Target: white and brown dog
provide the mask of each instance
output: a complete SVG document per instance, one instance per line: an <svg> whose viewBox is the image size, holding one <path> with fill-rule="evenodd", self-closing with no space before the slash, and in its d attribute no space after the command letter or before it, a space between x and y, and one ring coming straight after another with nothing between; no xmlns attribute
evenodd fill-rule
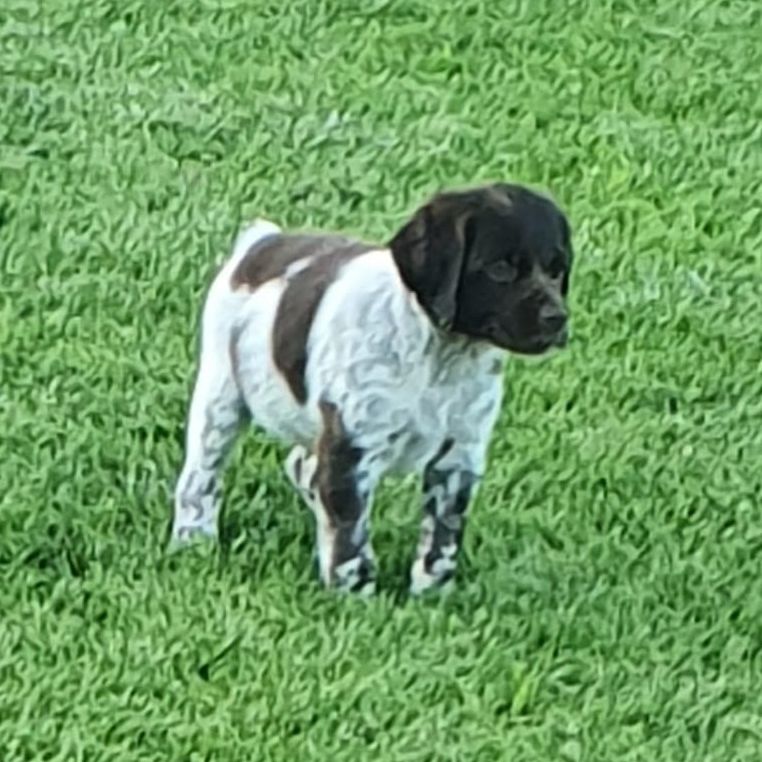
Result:
<svg viewBox="0 0 762 762"><path fill-rule="evenodd" d="M185 464L177 485L172 540L179 545L198 535L216 536L220 494L220 467L246 416L270 434L295 446L286 460L286 472L316 517L318 561L323 583L340 589L371 592L375 583L375 565L369 534L369 510L375 486L386 472L419 472L423 478L423 526L411 576L411 590L418 593L447 581L454 572L468 504L484 470L490 436L501 404L504 351L535 355L567 342L566 298L572 259L569 224L553 201L518 185L495 184L436 195L383 247L328 234L287 234L270 222L258 221L240 234L231 256L211 285L203 312L200 363L189 414Z"/></svg>

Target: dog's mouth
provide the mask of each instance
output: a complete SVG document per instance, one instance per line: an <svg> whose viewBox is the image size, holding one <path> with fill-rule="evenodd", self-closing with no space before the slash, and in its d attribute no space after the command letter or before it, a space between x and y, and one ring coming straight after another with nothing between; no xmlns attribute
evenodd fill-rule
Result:
<svg viewBox="0 0 762 762"><path fill-rule="evenodd" d="M568 343L570 337L567 326L552 335L543 334L531 337L521 338L513 336L502 330L498 325L490 329L490 338L497 346L517 354L534 356L541 355L555 348L564 348Z"/></svg>

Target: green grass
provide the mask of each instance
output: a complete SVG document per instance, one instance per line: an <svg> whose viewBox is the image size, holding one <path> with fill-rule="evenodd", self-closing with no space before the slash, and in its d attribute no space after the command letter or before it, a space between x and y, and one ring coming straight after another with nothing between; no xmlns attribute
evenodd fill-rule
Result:
<svg viewBox="0 0 762 762"><path fill-rule="evenodd" d="M0 760L464 760L756 762L762 753L762 515L762 360L759 305L762 299L762 54L759 4L735 0L552 2L548 0L379 0L375 2L191 0L4 0L0 14ZM320 227L384 239L431 191L491 179L509 179L551 191L571 216L578 255L572 290L573 340L567 351L542 364L512 361L506 373L509 392L491 451L491 468L472 515L458 588L444 599L415 602L404 593L419 515L411 484L387 484L375 510L375 539L383 576L380 595L366 604L322 592L311 562L312 524L280 473L281 449L254 432L239 443L227 474L225 540L221 552L165 558L163 549L194 367L200 298L242 219L263 214L288 227Z"/></svg>

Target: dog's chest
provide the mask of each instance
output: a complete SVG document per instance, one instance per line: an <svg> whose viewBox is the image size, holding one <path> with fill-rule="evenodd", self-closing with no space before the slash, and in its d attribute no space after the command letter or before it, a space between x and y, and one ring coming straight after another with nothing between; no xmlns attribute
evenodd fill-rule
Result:
<svg viewBox="0 0 762 762"><path fill-rule="evenodd" d="M465 427L460 412L454 404L452 396L442 387L431 387L425 391L411 404L402 404L395 410L391 411L390 417L397 420L399 424L387 432L377 432L386 438L387 447L383 449L383 443L379 442L379 450L385 449L387 468L400 472L418 471L437 454L448 437L457 438L462 434Z"/></svg>
<svg viewBox="0 0 762 762"><path fill-rule="evenodd" d="M478 359L462 358L451 365L425 361L410 369L409 382L399 394L388 397L385 401L385 411L379 406L378 414L369 420L369 429L363 437L370 448L383 453L387 469L402 472L419 472L440 451L447 440L459 443L471 443L482 440L491 425L500 402L502 389L500 376L494 372L496 365L494 361L487 366Z"/></svg>

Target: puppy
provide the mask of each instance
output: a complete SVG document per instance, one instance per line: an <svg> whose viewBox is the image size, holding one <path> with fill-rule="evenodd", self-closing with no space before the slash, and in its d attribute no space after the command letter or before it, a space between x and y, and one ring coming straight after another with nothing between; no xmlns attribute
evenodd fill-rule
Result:
<svg viewBox="0 0 762 762"><path fill-rule="evenodd" d="M245 418L293 447L284 464L287 474L315 517L319 571L325 586L366 593L375 590L375 566L368 519L375 487L384 473L421 473L423 485L422 530L411 572L411 589L415 594L443 584L454 575L468 507L484 470L489 440L501 405L504 356L509 352L535 356L567 343L568 312L566 304L573 254L568 220L553 201L522 186L500 183L438 194L421 207L386 245L373 245L332 234L285 233L274 223L259 220L242 232L208 291L203 312L200 361L188 417L185 461L176 489L172 541L180 545L197 536L216 536L220 494L220 468Z"/></svg>

